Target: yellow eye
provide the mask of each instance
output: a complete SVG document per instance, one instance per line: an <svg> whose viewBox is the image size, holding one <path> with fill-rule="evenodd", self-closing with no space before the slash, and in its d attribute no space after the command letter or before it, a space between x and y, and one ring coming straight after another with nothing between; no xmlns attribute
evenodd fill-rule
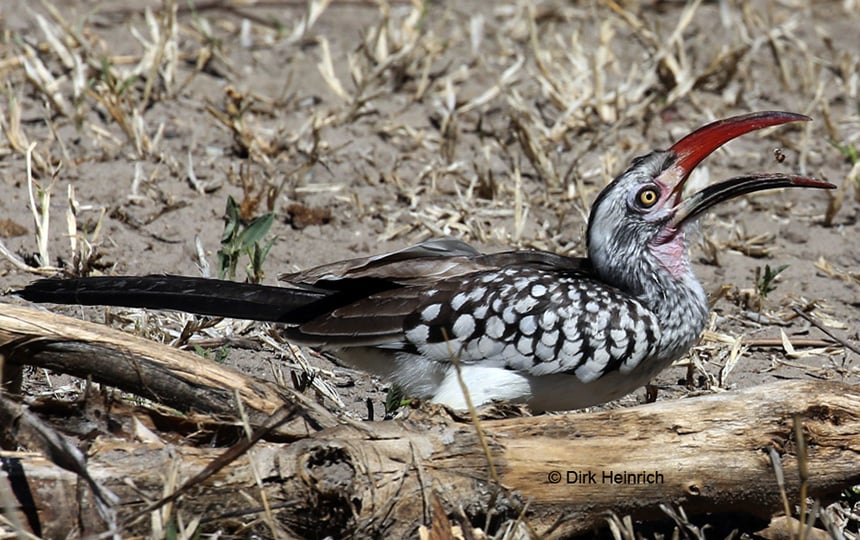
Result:
<svg viewBox="0 0 860 540"><path fill-rule="evenodd" d="M659 194L657 190L652 187L646 187L639 191L636 197L636 200L640 207L645 208L649 208L653 206L657 202L659 198Z"/></svg>

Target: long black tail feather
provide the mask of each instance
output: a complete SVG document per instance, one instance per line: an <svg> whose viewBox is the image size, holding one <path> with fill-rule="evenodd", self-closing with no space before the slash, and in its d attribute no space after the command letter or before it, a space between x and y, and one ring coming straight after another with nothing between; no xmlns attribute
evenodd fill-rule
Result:
<svg viewBox="0 0 860 540"><path fill-rule="evenodd" d="M27 300L40 303L99 305L175 310L203 315L286 323L298 323L319 310L319 303L325 304L330 292L270 286L203 278L169 275L150 275L146 276L115 276L62 279L49 278L36 281L13 293Z"/></svg>

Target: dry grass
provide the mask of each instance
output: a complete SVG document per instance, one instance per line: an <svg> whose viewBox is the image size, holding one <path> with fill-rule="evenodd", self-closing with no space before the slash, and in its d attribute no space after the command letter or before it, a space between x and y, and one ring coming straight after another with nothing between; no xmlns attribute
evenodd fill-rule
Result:
<svg viewBox="0 0 860 540"><path fill-rule="evenodd" d="M374 4L324 1L207 4L196 9L167 0L154 7L109 6L92 13L77 5L73 16L48 1L17 17L30 32L8 31L0 42L0 74L5 82L0 119L4 190L26 193L28 210L7 208L12 219L31 224L36 238L0 244L0 252L19 274L63 272L79 276L107 270L143 246L107 229L108 222L161 246L169 239L151 230L167 216L194 207L212 230L186 269L203 268L221 227L210 208L221 209L227 192L237 195L246 220L268 211L283 213L291 203L331 206L343 227L363 227L366 241L403 244L445 234L491 247L531 247L581 255L589 201L634 156L666 144L691 126L739 111L773 108L795 110L816 117L817 123L724 150L703 167L699 183L735 167L791 167L803 173L824 176L841 185L824 211L791 199L752 201L752 208L775 219L851 230L860 200L860 53L838 20L860 17L856 2L828 3L829 20L802 2L602 2L537 4L523 1L461 6L410 1ZM790 365L813 377L857 378L856 353L844 344L857 339L857 320L816 295L784 294L782 300L757 296L753 287L729 286L724 295L731 307L714 320L702 343L685 362L706 380L705 392L730 388L748 355L766 349L774 369ZM299 373L313 393L342 408L331 372L307 360L311 353L280 342L270 331L236 321L202 322L195 317L111 311L110 323L179 346L230 344L240 339L263 344L278 356L273 376L285 384L296 384L286 372ZM733 215L708 220L700 254L714 269L737 257L774 258L780 246L770 228L748 229ZM851 295L860 281L855 262L835 254L811 263ZM838 340L791 335L784 329L800 324L796 309L839 336ZM828 509L837 529L856 531L857 519L849 508ZM616 538L634 537L630 520L612 518L609 525ZM698 535L681 510L666 512L690 536ZM88 170L88 163L112 163L112 179ZM781 166L763 158L773 146L788 160ZM96 203L98 186L115 180L107 196ZM310 262L276 250L276 261ZM166 516L153 521L153 533L163 534ZM349 249L355 241L346 234L336 245ZM519 537L524 529L516 524L507 537ZM140 274L167 268L132 268Z"/></svg>

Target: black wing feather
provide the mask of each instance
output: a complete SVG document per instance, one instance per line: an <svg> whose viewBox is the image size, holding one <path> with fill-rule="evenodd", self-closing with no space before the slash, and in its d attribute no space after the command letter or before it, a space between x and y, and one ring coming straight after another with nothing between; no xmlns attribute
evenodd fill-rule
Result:
<svg viewBox="0 0 860 540"><path fill-rule="evenodd" d="M63 304L102 305L174 310L204 315L277 322L292 322L298 312L306 308L327 300L330 294L297 289L292 289L203 278L169 275L151 275L147 276L109 276L65 279L59 278L40 279L14 293L30 301Z"/></svg>
<svg viewBox="0 0 860 540"><path fill-rule="evenodd" d="M59 279L53 278L35 281L15 293L29 301L65 304L104 305L175 310L205 315L284 323L286 336L301 342L347 346L393 343L403 339L404 321L422 307L430 293L438 300L440 296L454 297L465 278L508 267L528 267L568 274L593 275L587 259L572 258L541 251L515 251L485 255L459 240L443 239L427 242L388 254L338 262L282 277L291 286L279 287L194 277L163 275Z"/></svg>

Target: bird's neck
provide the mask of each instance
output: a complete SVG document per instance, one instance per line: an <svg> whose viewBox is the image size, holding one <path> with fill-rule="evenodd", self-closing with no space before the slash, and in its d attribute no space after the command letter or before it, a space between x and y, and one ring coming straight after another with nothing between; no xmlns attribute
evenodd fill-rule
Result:
<svg viewBox="0 0 860 540"><path fill-rule="evenodd" d="M612 284L633 296L655 314L660 323L661 333L660 355L668 360L675 360L696 343L707 321L708 315L707 299L701 284L694 273L689 258L685 237L683 233L665 243L648 246L650 257L632 257L628 260L637 262L622 272L611 272L617 282ZM608 276L601 276L609 282Z"/></svg>
<svg viewBox="0 0 860 540"><path fill-rule="evenodd" d="M701 284L693 271L690 261L686 235L682 232L669 241L649 246L652 257L648 259L648 264L652 267L651 276L643 286L639 299L649 307L657 316L661 324L661 347L666 357L678 358L690 348L698 339L707 322L708 310L707 298Z"/></svg>
<svg viewBox="0 0 860 540"><path fill-rule="evenodd" d="M660 321L661 333L661 356L675 360L696 343L707 322L708 314L707 298L701 284L693 272L688 260L669 268L665 268L654 272L656 279L643 289L638 299L651 309Z"/></svg>

